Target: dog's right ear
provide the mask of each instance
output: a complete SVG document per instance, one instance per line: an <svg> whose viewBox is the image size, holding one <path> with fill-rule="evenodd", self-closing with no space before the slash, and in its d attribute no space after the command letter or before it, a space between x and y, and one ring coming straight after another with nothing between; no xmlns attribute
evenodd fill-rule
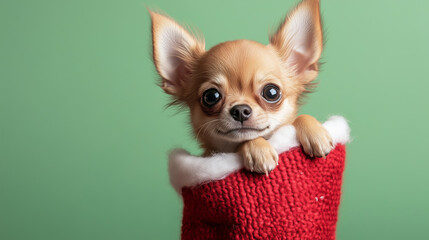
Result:
<svg viewBox="0 0 429 240"><path fill-rule="evenodd" d="M183 93L186 83L189 79L189 76L193 62L201 56L204 52L205 45L203 40L198 39L187 31L176 22L168 17L149 10L152 22L153 59L157 70L162 79L161 87L165 92L174 96L180 98Z"/></svg>

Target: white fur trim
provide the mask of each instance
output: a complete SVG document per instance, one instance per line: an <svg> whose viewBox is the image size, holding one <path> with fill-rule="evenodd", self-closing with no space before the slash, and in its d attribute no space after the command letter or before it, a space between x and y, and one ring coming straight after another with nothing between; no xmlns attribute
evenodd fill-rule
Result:
<svg viewBox="0 0 429 240"><path fill-rule="evenodd" d="M190 155L188 152L182 149L176 149L170 152L168 168L169 168L170 181L174 189L180 194L183 187L190 187L212 181L221 180L230 174L243 168L243 164L241 159L236 153L221 153L213 155L209 157L202 157ZM299 146L296 136L295 128L291 125L278 129L268 141L279 154L295 147ZM344 144L349 142L350 134L350 128L345 118L341 116L331 116L323 125L330 134L335 144L339 143Z"/></svg>
<svg viewBox="0 0 429 240"><path fill-rule="evenodd" d="M169 166L170 181L175 190L180 194L182 186L195 186L210 181L223 179L231 173L241 169L243 165L242 161L236 153L221 153L208 157L203 157L193 156L183 149L174 149L169 156Z"/></svg>

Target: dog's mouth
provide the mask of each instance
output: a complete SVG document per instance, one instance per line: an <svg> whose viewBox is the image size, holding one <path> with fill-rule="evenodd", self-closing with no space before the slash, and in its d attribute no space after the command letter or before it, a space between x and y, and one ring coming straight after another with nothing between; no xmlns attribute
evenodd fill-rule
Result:
<svg viewBox="0 0 429 240"><path fill-rule="evenodd" d="M270 126L268 124L268 126L263 128L259 128L243 127L230 129L226 131L223 131L219 129L217 129L217 133L224 135L234 134L247 133L257 132L261 132L267 129L269 129Z"/></svg>

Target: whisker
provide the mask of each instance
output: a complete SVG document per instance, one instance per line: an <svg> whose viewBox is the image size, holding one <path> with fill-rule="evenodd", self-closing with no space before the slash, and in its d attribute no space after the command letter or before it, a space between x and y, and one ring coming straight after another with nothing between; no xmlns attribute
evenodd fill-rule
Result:
<svg viewBox="0 0 429 240"><path fill-rule="evenodd" d="M220 121L220 119L214 119L212 120L211 120L207 122L200 126L196 135L196 137L198 140L201 132L202 130L204 135L206 131L209 126L214 123Z"/></svg>

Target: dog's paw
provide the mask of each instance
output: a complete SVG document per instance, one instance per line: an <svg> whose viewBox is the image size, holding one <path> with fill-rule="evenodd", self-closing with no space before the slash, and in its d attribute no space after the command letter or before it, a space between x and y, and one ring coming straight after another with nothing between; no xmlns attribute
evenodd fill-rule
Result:
<svg viewBox="0 0 429 240"><path fill-rule="evenodd" d="M240 145L237 151L237 153L241 155L243 159L244 163L244 167L248 170L258 173L263 173L267 175L278 165L278 154L269 143L265 139L260 137L256 139L245 142Z"/></svg>
<svg viewBox="0 0 429 240"><path fill-rule="evenodd" d="M308 126L304 128L297 129L297 136L298 140L302 146L305 153L312 157L326 157L329 153L334 147L331 136L325 128L318 122L314 122L311 126Z"/></svg>

